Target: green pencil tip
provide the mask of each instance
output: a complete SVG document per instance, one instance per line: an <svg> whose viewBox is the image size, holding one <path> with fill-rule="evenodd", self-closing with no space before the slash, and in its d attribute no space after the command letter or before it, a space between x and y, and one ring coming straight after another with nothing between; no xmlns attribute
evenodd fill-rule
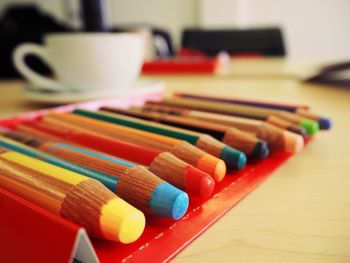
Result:
<svg viewBox="0 0 350 263"><path fill-rule="evenodd" d="M304 128L309 135L313 135L317 133L319 129L319 125L318 122L308 119L304 118L301 123L300 126Z"/></svg>
<svg viewBox="0 0 350 263"><path fill-rule="evenodd" d="M242 152L235 149L229 146L225 146L222 150L220 157L220 159L224 160L229 171L230 170L240 170L245 167L247 160L246 155Z"/></svg>

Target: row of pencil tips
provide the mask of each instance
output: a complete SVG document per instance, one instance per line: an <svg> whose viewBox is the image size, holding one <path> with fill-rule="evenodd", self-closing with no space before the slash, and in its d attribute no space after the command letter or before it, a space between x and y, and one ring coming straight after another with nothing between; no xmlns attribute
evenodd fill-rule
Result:
<svg viewBox="0 0 350 263"><path fill-rule="evenodd" d="M178 220L182 218L188 209L190 199L207 200L215 190L215 185L224 180L228 170L231 175L240 170L251 160L261 160L278 151L296 153L303 148L305 138L313 135L320 129L329 129L331 125L330 120L310 113L305 106L298 106L293 112L281 106L292 107L292 105L286 105L239 100L231 100L187 94L176 94L175 97L158 102L147 102L143 107L132 107L127 110L108 106L103 107L96 111L77 109L70 113L54 113L46 115L39 120L23 122L17 125L16 130L0 130L0 186L56 214L85 227L90 235L108 240L130 243L138 239L144 230L146 222L145 216L155 216Z"/></svg>

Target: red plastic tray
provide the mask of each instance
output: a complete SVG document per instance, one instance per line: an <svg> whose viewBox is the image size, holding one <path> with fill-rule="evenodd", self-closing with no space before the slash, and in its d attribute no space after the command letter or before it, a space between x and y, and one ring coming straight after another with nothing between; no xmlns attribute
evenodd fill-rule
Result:
<svg viewBox="0 0 350 263"><path fill-rule="evenodd" d="M92 239L93 246L101 262L151 262L167 261L172 258L203 232L267 178L272 172L292 156L285 153L275 153L266 160L254 163L249 163L242 171L230 174L220 183L216 187L214 195L209 200L191 200L189 209L185 216L181 219L177 221L167 220L154 217L147 218L147 225L145 231L139 240L132 244L126 245L96 239ZM34 119L53 111L58 112L65 112L70 111L78 107L88 109L96 109L103 105L111 105L125 107L134 104L140 104L147 100L159 100L162 96L162 92L156 92L151 94L128 97L126 96L115 99L111 99L63 106L47 110L43 110L24 114L11 118L0 120L0 125L13 128L19 123L25 120ZM42 240L43 247L45 247L45 240ZM20 234L16 238L21 239Z"/></svg>

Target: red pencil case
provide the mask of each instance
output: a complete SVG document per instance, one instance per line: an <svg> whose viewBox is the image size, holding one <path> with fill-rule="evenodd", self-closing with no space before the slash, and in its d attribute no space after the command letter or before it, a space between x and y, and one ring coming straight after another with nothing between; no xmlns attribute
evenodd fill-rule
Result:
<svg viewBox="0 0 350 263"><path fill-rule="evenodd" d="M177 221L153 217L147 218L146 228L140 239L133 243L128 245L95 239L91 239L93 248L89 247L87 240L83 249L93 251L84 251L89 255L96 253L100 262L153 262L168 261L178 253L222 216L262 182L277 168L292 156L281 152L273 155L263 161L248 164L243 170L227 175L225 179L217 185L213 196L207 200L191 200L188 211L184 217ZM3 198L0 194L0 214L5 216L0 216L0 235L2 228L7 227L7 236L12 236L12 242L6 244L0 241L0 258L3 250L12 251L9 255L13 256L12 260L17 262L20 258L26 258L26 262L39 262L41 254L34 254L30 252L39 246L44 250L54 249L58 250L65 248L65 256L67 248L59 246L50 241L50 235L42 235L36 236L34 232L43 232L45 227L40 220L31 220L27 226L32 230L35 242L31 242L30 235L23 236L16 228L17 224L23 224L24 218L33 212L25 208L15 220L7 220L12 213L16 216L16 206L21 206L22 200L11 194L9 198ZM147 100L161 100L163 92L152 92L147 94L136 95L62 106L55 108L28 113L5 119L0 121L0 126L12 128L23 121L36 119L50 112L67 112L77 108L81 108L93 110L105 105L124 107L137 104L141 104ZM73 255L77 244L72 241L79 230L79 226L74 226L74 233L67 239L66 246L71 247L70 250ZM64 222L65 220L54 215L45 218L48 222L55 221ZM48 214L45 210L36 207L40 214ZM29 202L25 202L27 206L31 206ZM66 221L64 224L74 225ZM8 205L12 202L18 205Z"/></svg>
<svg viewBox="0 0 350 263"><path fill-rule="evenodd" d="M213 74L217 71L219 64L218 58L194 57L177 57L175 58L169 58L156 60L144 63L142 69L142 74Z"/></svg>

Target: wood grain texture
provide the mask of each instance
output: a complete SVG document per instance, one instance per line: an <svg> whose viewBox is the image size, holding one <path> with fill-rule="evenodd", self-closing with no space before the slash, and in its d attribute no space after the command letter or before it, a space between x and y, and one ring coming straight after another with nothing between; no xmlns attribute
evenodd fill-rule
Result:
<svg viewBox="0 0 350 263"><path fill-rule="evenodd" d="M84 226L89 233L100 238L104 236L101 227L100 220L102 207L117 196L108 191L101 183L90 179L83 180L76 184L71 184L48 174L41 173L26 166L15 163L0 156L0 167L1 181L0 185L6 189L11 191L32 202L61 216L66 219Z"/></svg>
<svg viewBox="0 0 350 263"><path fill-rule="evenodd" d="M331 117L334 122L334 128L328 132L319 132L314 140L306 146L304 150L292 158L271 176L267 181L254 191L178 255L173 261L177 263L210 262L267 262L271 263L290 262L324 263L329 262L350 262L350 189L350 163L348 159L350 155L350 143L348 130L350 126L350 94L349 90L303 83L292 77L283 77L271 74L258 77L241 75L226 77L204 76L156 76L167 83L169 96L172 91L190 92L210 95L227 96L231 95L245 98L262 99L290 103L309 104L313 111ZM0 105L8 105L12 107L1 107L0 115L4 116L37 109L39 105L27 105L20 95L21 83L5 83L0 84ZM272 68L271 63L264 64L264 60L260 60L254 64L251 60L249 67L241 68L239 63L235 65L235 70L259 69ZM276 63L277 68L284 70L285 63ZM12 100L12 105L6 102Z"/></svg>
<svg viewBox="0 0 350 263"><path fill-rule="evenodd" d="M175 186L181 189L185 189L185 175L186 169L189 165L177 158L173 155L167 152L163 152L155 158L151 165L150 164L149 170L155 174L159 175L160 174L162 175L162 179L169 182Z"/></svg>
<svg viewBox="0 0 350 263"><path fill-rule="evenodd" d="M187 142L184 141L174 146L171 151L174 155L186 162L193 165L196 165L198 161L208 154L200 149L196 148L192 145Z"/></svg>
<svg viewBox="0 0 350 263"><path fill-rule="evenodd" d="M79 165L117 177L119 179L116 188L116 194L137 208L145 212L150 213L149 205L149 201L156 186L164 181L162 180L150 172L143 166L137 166L129 167L99 158L65 148L61 147L59 143L48 142L41 145L38 149L55 156Z"/></svg>
<svg viewBox="0 0 350 263"><path fill-rule="evenodd" d="M196 148L197 147L200 149L213 155L213 156L220 157L222 149L226 146L226 145L212 137L208 135L204 134L202 135L200 135L198 140L196 144Z"/></svg>
<svg viewBox="0 0 350 263"><path fill-rule="evenodd" d="M229 145L234 148L238 149L249 155L253 152L255 146L258 141L258 139L253 135L249 133L243 133L239 130L235 128L228 128L226 131L224 136L222 140L225 144ZM237 139L239 136L239 140Z"/></svg>

